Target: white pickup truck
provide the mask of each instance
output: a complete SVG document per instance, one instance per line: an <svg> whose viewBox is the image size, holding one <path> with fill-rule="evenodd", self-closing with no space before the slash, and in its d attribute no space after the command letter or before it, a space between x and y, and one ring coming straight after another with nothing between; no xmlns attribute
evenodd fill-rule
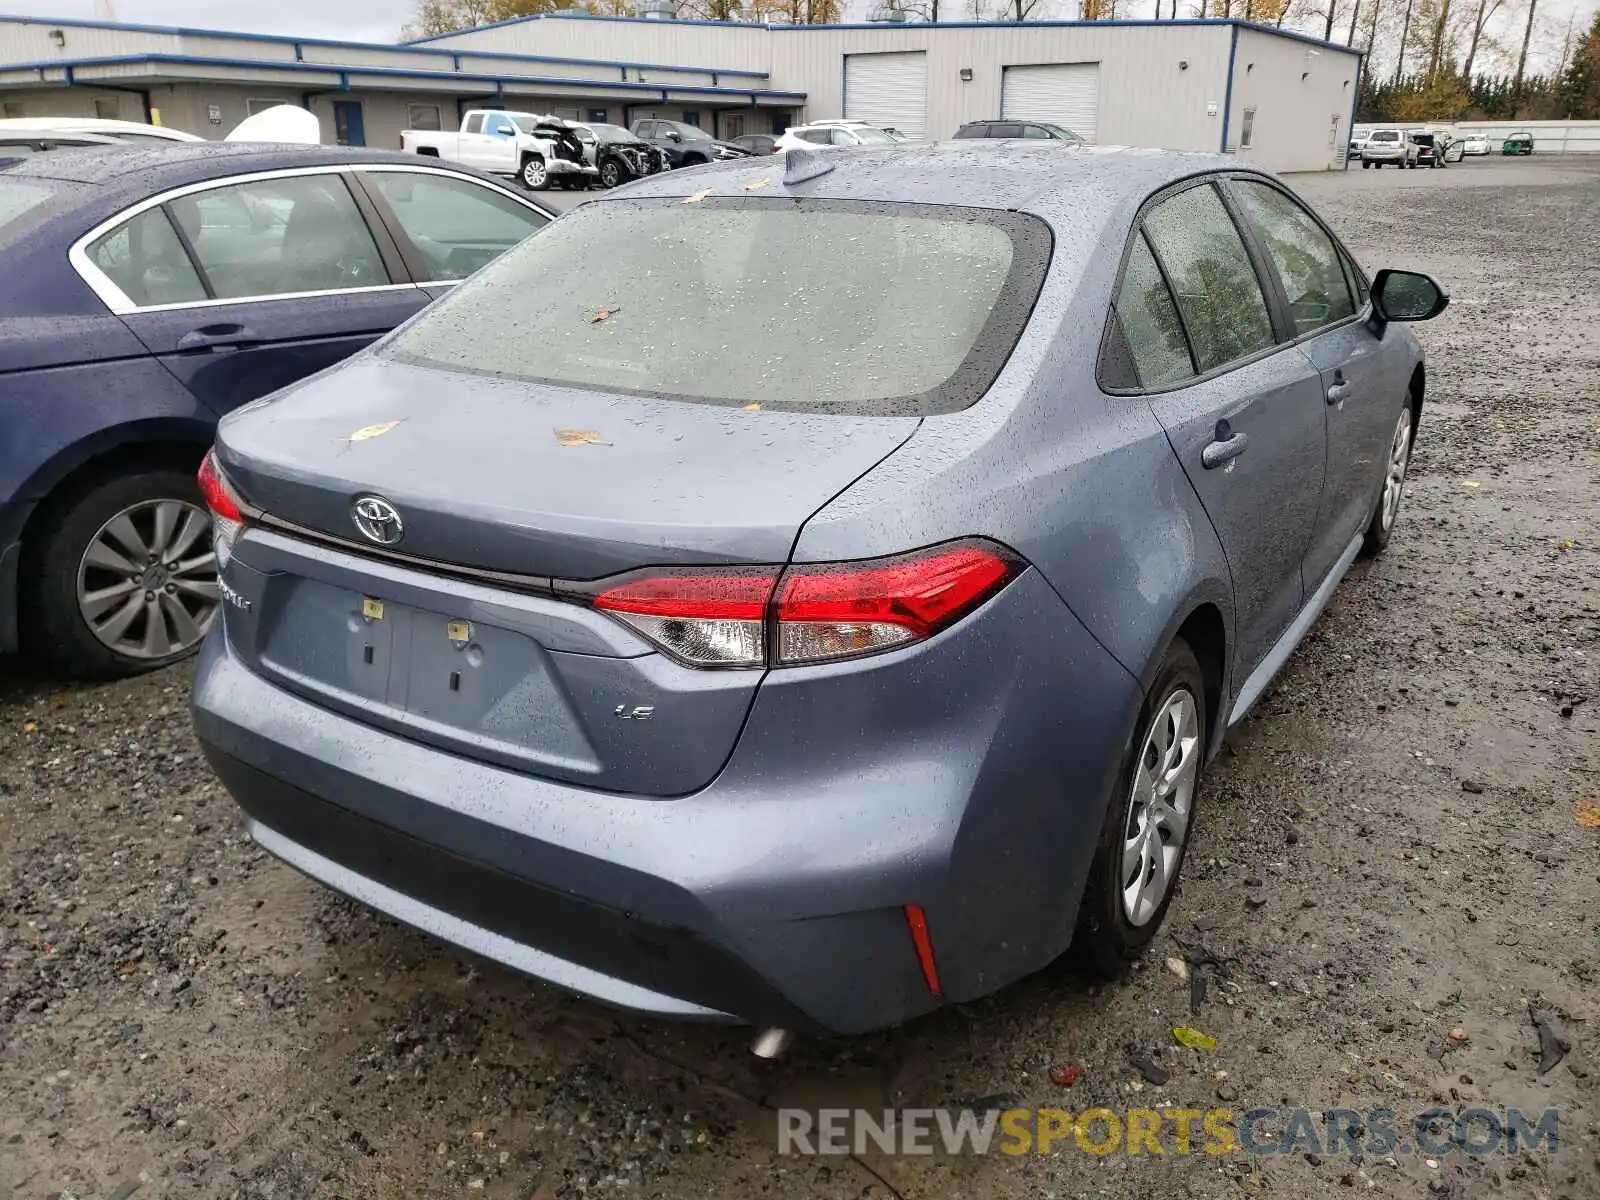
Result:
<svg viewBox="0 0 1600 1200"><path fill-rule="evenodd" d="M406 129L401 136L403 150L425 156L438 157L497 174L515 177L532 190L543 190L553 185L588 187L598 178L597 167L587 160L584 147L564 121L553 117L514 111L476 109L466 112L459 133Z"/></svg>

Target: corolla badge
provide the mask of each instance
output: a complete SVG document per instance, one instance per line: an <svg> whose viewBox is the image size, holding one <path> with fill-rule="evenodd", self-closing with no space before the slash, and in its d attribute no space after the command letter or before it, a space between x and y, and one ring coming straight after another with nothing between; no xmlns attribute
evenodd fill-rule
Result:
<svg viewBox="0 0 1600 1200"><path fill-rule="evenodd" d="M352 505L352 518L359 531L371 541L384 545L392 545L401 541L404 533L404 525L399 513L391 503L379 496L365 495L357 498Z"/></svg>

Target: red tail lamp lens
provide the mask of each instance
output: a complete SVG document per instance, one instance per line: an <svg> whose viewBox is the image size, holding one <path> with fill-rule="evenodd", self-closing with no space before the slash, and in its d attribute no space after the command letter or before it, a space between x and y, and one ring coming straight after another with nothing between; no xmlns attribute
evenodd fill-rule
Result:
<svg viewBox="0 0 1600 1200"><path fill-rule="evenodd" d="M214 452L208 452L204 458L197 474L197 482L208 507L217 518L243 524L244 517L237 500L222 475L216 461Z"/></svg>
<svg viewBox="0 0 1600 1200"><path fill-rule="evenodd" d="M755 667L768 664L768 628L776 630L773 665L828 662L883 650L928 638L980 606L1017 574L1024 564L1007 550L987 542L972 539L886 559L802 566L688 570L641 573L608 586L593 598L595 607L610 612L680 660L693 665Z"/></svg>

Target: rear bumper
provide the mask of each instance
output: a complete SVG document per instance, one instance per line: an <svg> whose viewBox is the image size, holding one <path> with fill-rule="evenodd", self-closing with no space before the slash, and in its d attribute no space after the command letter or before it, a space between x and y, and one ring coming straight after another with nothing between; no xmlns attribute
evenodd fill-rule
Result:
<svg viewBox="0 0 1600 1200"><path fill-rule="evenodd" d="M620 1007L683 1018L735 1020L846 1034L894 1024L950 1001L971 1000L1041 967L1066 948L1110 789L1131 732L1139 686L1085 632L1036 572L1027 572L978 614L915 650L849 664L774 672L761 687L732 760L708 788L682 799L653 799L592 791L461 758L328 711L250 672L219 631L206 641L193 692L194 723L208 759L246 813L258 842L308 875L391 916L514 969ZM935 997L926 986L903 916L909 902L926 909L943 991Z"/></svg>

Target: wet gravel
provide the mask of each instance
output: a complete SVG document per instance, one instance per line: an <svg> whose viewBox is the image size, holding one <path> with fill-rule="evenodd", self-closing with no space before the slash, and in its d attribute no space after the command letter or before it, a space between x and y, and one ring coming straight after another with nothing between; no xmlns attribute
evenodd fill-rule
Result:
<svg viewBox="0 0 1600 1200"><path fill-rule="evenodd" d="M1426 268L1452 283L1452 308L1422 334L1429 351L1430 397L1397 536L1384 559L1357 567L1288 671L1210 770L1182 891L1149 959L1123 982L1093 987L1064 965L988 999L871 1038L800 1045L779 1065L752 1062L740 1031L653 1022L612 1013L473 961L324 892L255 849L195 749L184 708L188 669L106 686L60 685L0 663L0 1196L126 1197L880 1197L1424 1195L1600 1196L1600 830L1585 824L1600 791L1600 162L1492 159L1433 173L1353 173L1297 179L1368 264ZM776 1154L773 1107L955 1105L977 1101L1068 1107L1263 1106L1560 1109L1561 1150L1506 1156L1094 1156L1067 1146L1051 1156L806 1158ZM1179 1047L1169 1030L1191 1024L1218 1039L1212 1052ZM1208 980L1196 1010L1181 971Z"/></svg>

